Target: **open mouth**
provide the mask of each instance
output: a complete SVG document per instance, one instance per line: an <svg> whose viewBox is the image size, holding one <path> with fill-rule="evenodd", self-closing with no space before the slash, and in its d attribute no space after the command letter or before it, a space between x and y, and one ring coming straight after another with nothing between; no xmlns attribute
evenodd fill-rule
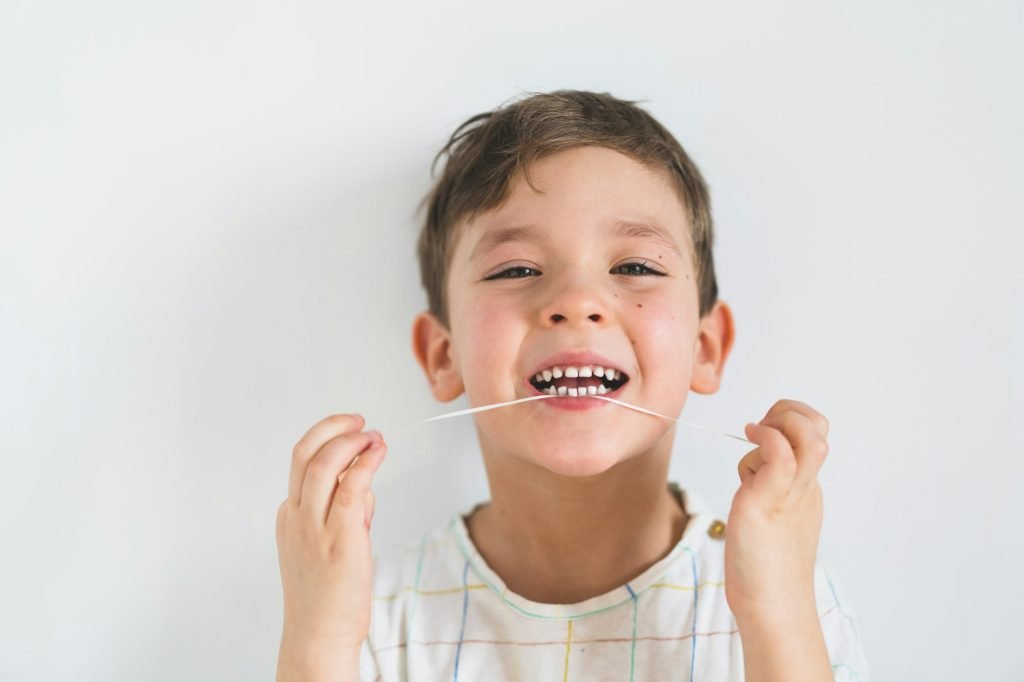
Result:
<svg viewBox="0 0 1024 682"><path fill-rule="evenodd" d="M563 366L550 367L530 378L529 383L541 393L574 397L601 395L613 393L629 382L629 377L617 369L590 365L576 366Z"/></svg>

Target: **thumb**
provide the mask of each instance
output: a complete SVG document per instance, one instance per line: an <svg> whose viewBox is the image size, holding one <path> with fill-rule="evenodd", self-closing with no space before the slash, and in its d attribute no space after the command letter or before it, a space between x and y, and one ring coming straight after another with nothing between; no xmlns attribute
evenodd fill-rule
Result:
<svg viewBox="0 0 1024 682"><path fill-rule="evenodd" d="M746 424L745 431L749 439L759 446L758 450L763 463L752 476L751 487L773 505L779 504L786 496L792 484L796 469L796 460L787 440L779 430L760 424Z"/></svg>

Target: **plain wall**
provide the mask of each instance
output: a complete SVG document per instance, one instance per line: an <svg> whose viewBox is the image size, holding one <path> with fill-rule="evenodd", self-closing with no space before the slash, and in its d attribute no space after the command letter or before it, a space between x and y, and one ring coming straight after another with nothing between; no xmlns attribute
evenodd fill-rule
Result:
<svg viewBox="0 0 1024 682"><path fill-rule="evenodd" d="M425 304L414 257L417 203L430 184L430 159L460 121L526 92L579 87L639 100L676 135L703 171L712 192L719 287L736 314L739 335L717 395L690 397L682 419L737 434L781 397L803 400L831 417L831 452L821 475L826 500L821 552L838 573L863 636L874 680L1024 680L1018 611L1024 603L1022 512L1021 382L1024 143L1024 16L1018 2L552 3L408 3L404 6L319 2L7 2L0 4L0 636L0 678L7 680L255 680L273 678L283 612L273 518L286 493L291 447L314 422L334 412L359 411L387 436L426 416L465 406L435 404L410 350L410 322ZM488 495L470 421L452 421L405 448L394 447L378 475L374 548L404 543ZM671 475L727 514L742 444L681 426Z"/></svg>

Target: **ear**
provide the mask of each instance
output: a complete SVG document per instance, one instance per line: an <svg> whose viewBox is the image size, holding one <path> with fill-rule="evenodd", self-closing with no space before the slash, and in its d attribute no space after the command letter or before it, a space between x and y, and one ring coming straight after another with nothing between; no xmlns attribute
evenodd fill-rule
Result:
<svg viewBox="0 0 1024 682"><path fill-rule="evenodd" d="M435 399L442 402L448 402L460 396L465 389L452 355L451 332L430 311L423 311L414 318L412 330L412 342L414 354L425 374Z"/></svg>
<svg viewBox="0 0 1024 682"><path fill-rule="evenodd" d="M700 394L711 394L717 391L720 385L725 363L734 342L734 327L731 309L724 301L719 300L701 320L694 350L693 376L690 389Z"/></svg>

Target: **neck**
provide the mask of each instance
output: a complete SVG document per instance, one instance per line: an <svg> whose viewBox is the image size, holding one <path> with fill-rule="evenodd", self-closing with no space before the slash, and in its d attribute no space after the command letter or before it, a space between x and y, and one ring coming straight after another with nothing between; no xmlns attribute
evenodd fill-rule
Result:
<svg viewBox="0 0 1024 682"><path fill-rule="evenodd" d="M666 485L671 438L667 444L621 463L601 474L585 477L564 477L517 458L484 454L492 500L487 504L478 506L466 523L471 537L487 564L500 576L510 590L530 600L545 603L575 603L624 585L669 553L679 541L688 517Z"/></svg>

